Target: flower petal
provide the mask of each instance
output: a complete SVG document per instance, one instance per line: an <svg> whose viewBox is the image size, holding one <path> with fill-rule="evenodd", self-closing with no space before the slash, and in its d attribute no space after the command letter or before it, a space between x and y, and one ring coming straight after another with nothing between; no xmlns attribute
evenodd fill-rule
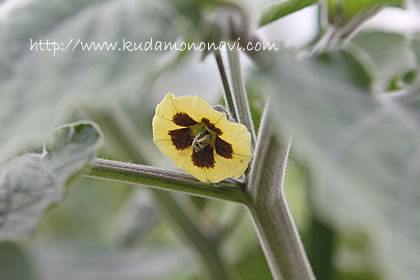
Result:
<svg viewBox="0 0 420 280"><path fill-rule="evenodd" d="M182 96L174 99L174 104L177 112L180 113L184 112L188 114L193 120L197 122L201 122L203 118L207 119L215 126L223 117L226 118L225 114L217 111L203 99L197 96Z"/></svg>
<svg viewBox="0 0 420 280"><path fill-rule="evenodd" d="M227 177L232 177L239 178L246 170L248 166L248 164L252 157L252 155L234 155L232 159L227 159L223 157L216 155L216 162L217 170L214 170L215 173L220 176L225 172L224 176L218 181Z"/></svg>
<svg viewBox="0 0 420 280"><path fill-rule="evenodd" d="M252 156L251 149L251 138L250 134L247 129L244 125L227 121L221 120L218 126L224 132L219 137L226 142L232 145L233 154L247 156Z"/></svg>
<svg viewBox="0 0 420 280"><path fill-rule="evenodd" d="M171 139L165 139L167 140L163 140L155 141L155 143L158 147L161 152L166 155L174 159L174 160L179 157L180 153L180 151L176 149L174 145L172 143Z"/></svg>
<svg viewBox="0 0 420 280"><path fill-rule="evenodd" d="M155 142L158 141L171 139L171 135L170 137L169 132L170 131L182 128L182 127L177 125L172 121L168 119L156 114L153 119L152 123L153 131L153 138Z"/></svg>
<svg viewBox="0 0 420 280"><path fill-rule="evenodd" d="M172 93L168 93L164 98L161 103L158 104L155 111L155 115L159 116L168 120L172 120L173 116L177 113L174 102L175 98L175 97Z"/></svg>

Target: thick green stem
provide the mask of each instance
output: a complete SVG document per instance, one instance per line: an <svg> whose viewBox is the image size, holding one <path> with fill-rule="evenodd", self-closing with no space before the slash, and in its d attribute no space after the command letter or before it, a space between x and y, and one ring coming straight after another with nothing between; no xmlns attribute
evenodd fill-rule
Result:
<svg viewBox="0 0 420 280"><path fill-rule="evenodd" d="M231 180L225 180L215 185L200 182L191 176L184 173L173 171L147 166L129 163L100 159L96 159L93 168L85 176L108 180L149 186L154 188L185 193L191 195L195 195L207 198L219 199L244 204L248 204L248 199L244 192L242 183Z"/></svg>
<svg viewBox="0 0 420 280"><path fill-rule="evenodd" d="M304 250L296 227L289 211L285 197L283 187L286 165L290 146L290 142L286 144L282 144L272 130L272 125L269 116L268 108L266 108L260 129L253 165L251 170L247 189L251 199L251 205L248 209L258 233L259 238L274 278L278 280L282 279L287 280L311 280L315 279Z"/></svg>

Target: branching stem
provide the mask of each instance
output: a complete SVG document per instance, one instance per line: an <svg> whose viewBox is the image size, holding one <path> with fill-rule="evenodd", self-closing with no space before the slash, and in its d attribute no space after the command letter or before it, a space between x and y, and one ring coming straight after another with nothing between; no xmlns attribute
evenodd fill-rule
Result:
<svg viewBox="0 0 420 280"><path fill-rule="evenodd" d="M308 261L297 230L293 220L284 195L284 179L288 155L290 147L290 141L287 143L281 143L277 135L274 134L269 112L269 102L268 100L261 124L254 160L249 177L247 190L251 199L251 204L249 211L257 231L262 246L274 278L277 280L315 280L314 276Z"/></svg>

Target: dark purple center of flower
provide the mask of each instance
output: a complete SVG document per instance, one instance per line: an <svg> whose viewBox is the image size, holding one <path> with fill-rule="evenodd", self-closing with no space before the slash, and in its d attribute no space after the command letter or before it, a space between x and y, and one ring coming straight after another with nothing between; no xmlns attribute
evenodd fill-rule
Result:
<svg viewBox="0 0 420 280"><path fill-rule="evenodd" d="M223 132L206 118L202 118L200 123L191 118L187 113L182 112L174 115L172 121L179 126L182 126L186 128L177 129L169 131L172 143L177 150L184 150L192 146L193 142L201 144L193 147L192 152L191 159L194 165L200 168L214 168L215 164L215 160L214 151L220 156L229 159L233 159L233 150L232 145L219 137ZM204 138L200 139L201 135L207 134L211 133L211 137ZM198 140L207 140L202 145L203 141ZM196 132L201 130L200 134Z"/></svg>
<svg viewBox="0 0 420 280"><path fill-rule="evenodd" d="M222 133L222 131L218 128L206 118L202 118L202 122L206 125L207 128L218 135L221 135Z"/></svg>
<svg viewBox="0 0 420 280"><path fill-rule="evenodd" d="M187 128L178 129L169 131L173 145L175 146L177 150L182 150L186 149L192 145L193 139L192 135L191 134L191 129L187 127Z"/></svg>
<svg viewBox="0 0 420 280"><path fill-rule="evenodd" d="M233 155L233 151L232 146L231 144L225 141L218 136L217 136L215 140L215 145L214 143L215 149L217 154L227 159L231 159Z"/></svg>
<svg viewBox="0 0 420 280"><path fill-rule="evenodd" d="M193 150L192 156L192 160L194 165L201 168L214 168L215 164L214 153L213 149L209 144L198 152L194 151Z"/></svg>
<svg viewBox="0 0 420 280"><path fill-rule="evenodd" d="M187 127L192 126L197 124L197 122L192 119L188 114L184 113L178 113L174 115L172 119L174 123L180 126L183 126Z"/></svg>

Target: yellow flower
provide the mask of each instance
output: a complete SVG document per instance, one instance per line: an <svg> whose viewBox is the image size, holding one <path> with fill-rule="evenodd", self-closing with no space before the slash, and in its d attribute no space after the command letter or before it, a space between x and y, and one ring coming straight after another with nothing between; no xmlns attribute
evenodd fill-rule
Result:
<svg viewBox="0 0 420 280"><path fill-rule="evenodd" d="M215 110L203 99L197 96L184 96L175 98L172 93L168 93L163 100L156 108L155 115L153 119L153 133L154 141L163 154L173 158L176 166L188 172L201 181L215 183L232 176L238 178L244 173L252 156L250 145L251 143L250 134L244 125L228 121L225 114Z"/></svg>

